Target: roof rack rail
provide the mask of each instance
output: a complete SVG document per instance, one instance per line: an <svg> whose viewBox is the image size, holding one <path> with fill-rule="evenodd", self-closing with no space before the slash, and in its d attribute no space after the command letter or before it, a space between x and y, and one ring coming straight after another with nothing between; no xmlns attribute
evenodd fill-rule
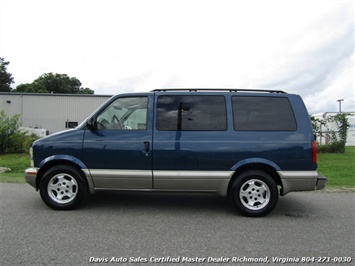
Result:
<svg viewBox="0 0 355 266"><path fill-rule="evenodd" d="M270 93L286 93L286 92L279 90L275 90L255 89L222 89L202 88L189 88L191 89L185 88L170 88L166 89L155 89L150 92L161 92L180 91L198 92L201 91L216 91L235 92L251 92Z"/></svg>

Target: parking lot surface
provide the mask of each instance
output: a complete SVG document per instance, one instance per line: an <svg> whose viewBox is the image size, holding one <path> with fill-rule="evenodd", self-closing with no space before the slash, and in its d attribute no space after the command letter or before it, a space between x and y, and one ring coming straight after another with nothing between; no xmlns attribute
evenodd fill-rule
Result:
<svg viewBox="0 0 355 266"><path fill-rule="evenodd" d="M55 211L47 207L41 200L39 194L27 184L16 184L0 183L0 210L1 228L0 255L1 265L88 265L101 264L190 265L251 265L255 264L262 265L261 260L266 259L269 264L282 264L283 261L290 265L293 259L316 258L328 258L350 257L354 263L355 193L337 193L311 192L291 193L284 197L280 197L278 205L272 213L262 218L247 218L237 214L227 199L215 195L205 194L132 193L112 192L101 192L92 196L75 211ZM307 265L320 264L310 260ZM329 261L327 265L332 265L334 261Z"/></svg>

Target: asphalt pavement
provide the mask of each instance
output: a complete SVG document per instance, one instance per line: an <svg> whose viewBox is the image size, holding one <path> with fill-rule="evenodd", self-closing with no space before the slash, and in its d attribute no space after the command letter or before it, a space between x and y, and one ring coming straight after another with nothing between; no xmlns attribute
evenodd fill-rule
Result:
<svg viewBox="0 0 355 266"><path fill-rule="evenodd" d="M247 218L238 214L226 198L211 194L203 194L102 192L93 195L75 211L55 211L47 207L42 201L38 192L26 184L0 183L0 241L0 265L85 265L108 264L131 265L249 265L277 264L338 265L339 260L347 260L341 265L349 265L355 261L354 233L355 223L355 193L304 192L292 193L280 198L276 209L264 218Z"/></svg>

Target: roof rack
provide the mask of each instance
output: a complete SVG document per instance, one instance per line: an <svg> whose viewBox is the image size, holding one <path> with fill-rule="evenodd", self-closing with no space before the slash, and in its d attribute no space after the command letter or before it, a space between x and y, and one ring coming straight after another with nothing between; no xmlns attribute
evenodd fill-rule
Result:
<svg viewBox="0 0 355 266"><path fill-rule="evenodd" d="M191 89L183 88L171 88L167 89L155 89L150 92L162 92L181 91L197 92L202 91L216 91L235 92L251 92L270 93L286 93L286 92L279 90L272 90L254 89L221 89L203 88L189 88Z"/></svg>

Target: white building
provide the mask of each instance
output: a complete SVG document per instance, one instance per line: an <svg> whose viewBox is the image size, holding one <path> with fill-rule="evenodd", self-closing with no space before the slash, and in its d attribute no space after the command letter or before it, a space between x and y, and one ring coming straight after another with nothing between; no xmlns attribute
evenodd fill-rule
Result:
<svg viewBox="0 0 355 266"><path fill-rule="evenodd" d="M6 115L10 117L16 114L20 114L20 120L22 127L29 128L44 129L49 134L64 130L68 128L73 128L80 124L86 118L97 108L103 103L111 97L111 95L98 95L76 94L54 94L32 93L22 93L0 92L0 110L4 110ZM43 129L41 133L43 134Z"/></svg>
<svg viewBox="0 0 355 266"><path fill-rule="evenodd" d="M321 126L320 129L320 133L317 133L317 141L320 145L327 144L331 141L331 137L329 133L329 130L338 131L338 129L335 123L329 123L325 126ZM355 114L354 112L350 112L348 116L347 116L350 126L347 133L347 137L346 146L355 146ZM323 120L327 119L328 117L337 115L339 113L333 112L327 112L323 113L312 115L312 116L318 119Z"/></svg>

